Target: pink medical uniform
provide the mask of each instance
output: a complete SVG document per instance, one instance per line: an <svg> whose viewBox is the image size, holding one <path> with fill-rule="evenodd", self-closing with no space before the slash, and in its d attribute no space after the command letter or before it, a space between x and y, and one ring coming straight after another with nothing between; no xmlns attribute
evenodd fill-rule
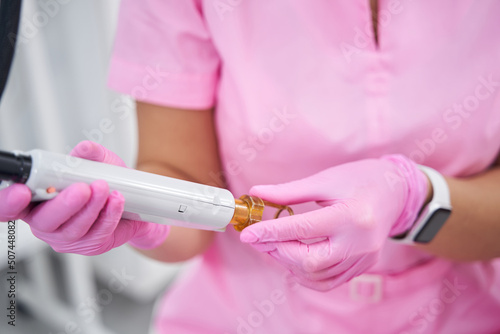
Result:
<svg viewBox="0 0 500 334"><path fill-rule="evenodd" d="M449 176L464 177L484 171L494 162L500 146L500 1L440 0L380 0L379 44L374 43L369 0L332 1L328 0L123 0L110 74L110 86L139 100L161 105L195 109L215 106L216 126L224 172L214 178L225 176L234 195L238 198L256 184L274 184L299 179L338 164L393 153L403 153L418 163L432 167ZM229 228L225 233L218 233L212 247L188 268L166 294L154 319L157 333L193 334L278 333L500 333L500 261L460 263L434 257L413 247L387 241L377 264L366 273L329 292L317 292L293 283L285 269L271 258L240 242L238 233ZM297 212L317 209L316 204L294 205Z"/></svg>

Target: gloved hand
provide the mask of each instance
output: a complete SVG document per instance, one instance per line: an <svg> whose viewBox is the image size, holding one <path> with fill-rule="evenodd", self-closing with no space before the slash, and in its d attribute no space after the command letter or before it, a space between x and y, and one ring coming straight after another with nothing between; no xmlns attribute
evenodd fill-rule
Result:
<svg viewBox="0 0 500 334"><path fill-rule="evenodd" d="M336 287L363 273L376 263L380 252L388 237L404 233L412 226L426 198L429 185L427 177L417 167L415 163L400 155L390 155L377 159L368 159L340 165L301 180L279 185L255 186L250 190L250 194L278 204L289 205L314 201L324 207L310 212L257 223L244 229L240 235L240 240L253 246L259 251L268 253L291 271L295 279L301 284L316 290L325 291Z"/></svg>
<svg viewBox="0 0 500 334"><path fill-rule="evenodd" d="M108 184L104 181L98 180L89 185L82 183L76 183L63 190L55 198L38 204L30 203L31 197L31 192L25 185L15 184L0 191L0 219L4 220L21 219L29 224L34 235L47 243L57 252L90 255L96 255L106 252L127 242L136 248L149 249L159 246L166 238L169 232L169 226L140 221L121 219L124 206L124 198L118 191L109 192ZM126 165L117 155L98 144L87 140L78 144L70 154L77 157L122 166Z"/></svg>

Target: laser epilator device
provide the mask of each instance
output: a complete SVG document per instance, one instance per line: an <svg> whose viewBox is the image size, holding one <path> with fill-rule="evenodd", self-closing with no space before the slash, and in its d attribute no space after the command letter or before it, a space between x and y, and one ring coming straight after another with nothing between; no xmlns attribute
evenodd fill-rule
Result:
<svg viewBox="0 0 500 334"><path fill-rule="evenodd" d="M238 199L234 198L231 192L225 189L186 181L118 166L78 158L67 155L36 149L27 152L7 151L0 151L0 189L8 186L13 183L22 183L29 187L32 192L32 201L42 201L51 199L65 188L74 183L81 182L89 184L96 180L106 180L111 190L118 190L125 198L123 218L206 230L223 231L229 225L233 225L236 230L240 231L247 226L260 221L266 206L277 208L276 217L284 210L293 215L291 208L267 202L257 197L245 195Z"/></svg>

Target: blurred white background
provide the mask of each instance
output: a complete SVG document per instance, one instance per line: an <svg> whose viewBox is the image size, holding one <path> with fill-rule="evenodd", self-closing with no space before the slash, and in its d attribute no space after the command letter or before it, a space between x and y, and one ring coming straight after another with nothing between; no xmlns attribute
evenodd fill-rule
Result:
<svg viewBox="0 0 500 334"><path fill-rule="evenodd" d="M132 101L127 97L111 91L106 86L107 72L120 0L24 0L16 52L8 83L0 105L0 150L26 150L37 148L66 153L79 141L87 139L101 143L122 157L129 167L134 165L137 146L137 134L135 112ZM34 238L26 224L18 220L16 257L18 270L16 299L18 306L16 327L8 326L4 310L0 315L0 333L122 333L146 333L155 301L178 271L180 266L151 262L125 246L100 256L90 257L55 253L42 242ZM7 298L6 269L7 261L6 224L0 224L0 303L3 309Z"/></svg>

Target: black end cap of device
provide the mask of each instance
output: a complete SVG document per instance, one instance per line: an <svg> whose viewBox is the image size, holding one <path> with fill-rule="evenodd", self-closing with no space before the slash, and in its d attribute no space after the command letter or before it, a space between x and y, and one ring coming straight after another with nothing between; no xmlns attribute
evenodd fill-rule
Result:
<svg viewBox="0 0 500 334"><path fill-rule="evenodd" d="M25 183L29 177L32 165L32 158L28 155L20 154L16 154L12 152L0 151L0 180L4 180L11 181L18 183Z"/></svg>

